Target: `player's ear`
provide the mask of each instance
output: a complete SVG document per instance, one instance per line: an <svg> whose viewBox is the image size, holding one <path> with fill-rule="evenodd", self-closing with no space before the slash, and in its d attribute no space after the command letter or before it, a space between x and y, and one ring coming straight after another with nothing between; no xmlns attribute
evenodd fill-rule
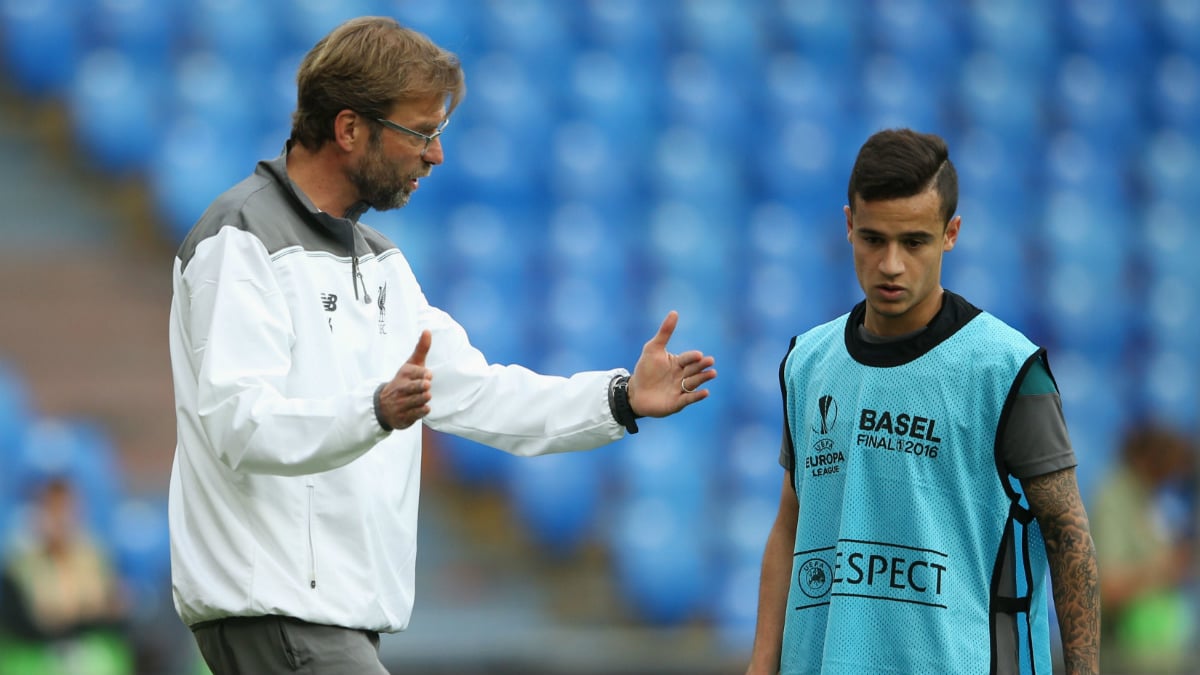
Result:
<svg viewBox="0 0 1200 675"><path fill-rule="evenodd" d="M944 234L943 251L948 251L952 250L956 243L961 224L961 216L955 215L947 224Z"/></svg>
<svg viewBox="0 0 1200 675"><path fill-rule="evenodd" d="M346 152L352 151L357 143L362 142L368 132L364 119L352 110L344 109L338 113L334 120L334 142Z"/></svg>
<svg viewBox="0 0 1200 675"><path fill-rule="evenodd" d="M844 205L843 210L845 215L847 232L847 240L850 241L851 239L853 227L852 211L850 205Z"/></svg>

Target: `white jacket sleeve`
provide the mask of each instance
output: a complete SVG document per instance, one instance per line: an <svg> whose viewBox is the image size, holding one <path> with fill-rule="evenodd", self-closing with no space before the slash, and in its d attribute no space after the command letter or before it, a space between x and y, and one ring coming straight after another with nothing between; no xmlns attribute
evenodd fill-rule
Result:
<svg viewBox="0 0 1200 675"><path fill-rule="evenodd" d="M323 398L287 398L283 394L292 367L291 348L296 338L289 309L274 276L268 252L256 237L229 226L200 245L185 271L176 277L174 314L184 338L172 341L172 360L186 359L195 382L193 413L206 443L222 462L235 471L282 475L314 474L343 466L370 449L387 434L374 419L373 392L379 382L367 382L353 390Z"/></svg>
<svg viewBox="0 0 1200 675"><path fill-rule="evenodd" d="M622 438L625 430L613 418L608 401L608 386L613 376L628 373L622 369L580 372L568 378L538 374L522 366L489 364L482 353L470 344L465 330L446 313L425 303L421 310L421 327L432 331L432 345L425 364L433 371L431 410L424 422L433 429L467 438L518 455L533 455L591 449Z"/></svg>

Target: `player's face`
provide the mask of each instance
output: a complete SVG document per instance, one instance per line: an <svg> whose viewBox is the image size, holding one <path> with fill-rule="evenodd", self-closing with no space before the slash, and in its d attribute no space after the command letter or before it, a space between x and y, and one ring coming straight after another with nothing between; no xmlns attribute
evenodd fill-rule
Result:
<svg viewBox="0 0 1200 675"><path fill-rule="evenodd" d="M845 207L848 240L852 244L856 274L866 297L865 328L876 335L899 335L916 330L928 324L940 307L941 297L940 273L943 253L952 249L956 241L961 220L957 215L947 224L940 219L940 198L932 187L913 197L867 202L855 195L854 209Z"/></svg>
<svg viewBox="0 0 1200 675"><path fill-rule="evenodd" d="M443 163L443 154L440 140L436 139L429 143L417 136L372 124L367 146L349 171L348 178L356 189L360 198L379 211L404 207L419 186L419 180L429 175L433 165ZM432 134L445 118L444 100L439 97L425 102L400 104L394 107L387 119L424 134Z"/></svg>

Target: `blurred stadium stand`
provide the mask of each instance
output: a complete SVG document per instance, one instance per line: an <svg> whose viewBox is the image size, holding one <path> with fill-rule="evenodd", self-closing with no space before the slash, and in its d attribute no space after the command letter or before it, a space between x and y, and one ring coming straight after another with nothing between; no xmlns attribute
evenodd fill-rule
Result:
<svg viewBox="0 0 1200 675"><path fill-rule="evenodd" d="M1049 347L1080 464L1084 496L1109 466L1120 433L1137 419L1162 419L1194 434L1200 413L1200 268L1190 247L1200 229L1200 4L1193 0L0 0L0 48L12 106L49 118L50 150L90 181L102 176L113 191L90 198L116 202L127 223L100 228L116 234L97 245L94 231L76 239L101 247L140 250L150 312L124 312L127 325L164 324L169 253L213 197L283 148L301 54L342 19L387 13L458 52L468 73L469 94L443 139L447 161L402 212L367 214L406 252L430 299L457 316L474 340L496 362L519 362L552 373L631 364L667 309L681 310L675 346L702 348L716 355L721 374L708 401L615 446L577 455L520 461L454 438L431 437L433 490L423 514L444 509L438 534L465 527L460 553L432 537L421 568L440 567L498 528L509 534L494 549L512 565L513 604L478 607L470 624L433 596L462 590L426 576L412 632L384 642L392 658L419 653L432 673L439 654L476 643L482 660L533 673L536 659L545 672L703 672L695 661L671 665L671 650L736 664L748 648L753 629L758 560L774 512L780 420L776 369L792 335L846 311L859 295L842 229L846 180L855 151L873 130L900 125L941 133L961 171L961 244L947 258L944 282ZM145 421L112 397L97 412L106 426L74 419L53 388L70 387L70 373L42 368L41 379L24 377L17 355L0 351L0 523L18 520L22 473L48 470L51 461L83 480L93 526L108 536L130 578L145 580L146 593L165 593L161 492L169 462L170 420ZM156 362L121 384L170 398L164 346L144 339L130 348L154 350ZM141 292L76 255L87 271L61 284L57 298L81 284L108 286L114 298ZM165 447L128 450L131 425L156 425ZM550 607L543 616L512 609L533 596ZM0 350L17 343L19 330L7 318ZM14 132L4 147L10 156L31 150ZM61 416L41 414L30 391L41 394ZM475 642L461 634L475 627L495 638ZM648 651L632 635L672 647ZM574 610L552 609L567 594Z"/></svg>

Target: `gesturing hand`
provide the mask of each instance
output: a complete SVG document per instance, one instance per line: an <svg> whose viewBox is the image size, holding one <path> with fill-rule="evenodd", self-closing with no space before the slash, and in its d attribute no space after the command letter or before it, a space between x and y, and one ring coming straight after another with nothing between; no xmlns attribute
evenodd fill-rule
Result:
<svg viewBox="0 0 1200 675"><path fill-rule="evenodd" d="M425 367L425 359L431 345L432 337L429 330L422 332L411 356L400 368L393 379L385 385L380 394L380 417L394 429L405 429L429 414L430 409L432 372Z"/></svg>
<svg viewBox="0 0 1200 675"><path fill-rule="evenodd" d="M715 364L715 358L696 350L675 354L668 352L666 347L678 323L678 313L671 310L663 321L656 335L645 344L629 381L628 388L630 406L637 415L651 417L663 417L674 413L691 404L707 398L709 391L700 387L717 377L717 371L711 367Z"/></svg>

